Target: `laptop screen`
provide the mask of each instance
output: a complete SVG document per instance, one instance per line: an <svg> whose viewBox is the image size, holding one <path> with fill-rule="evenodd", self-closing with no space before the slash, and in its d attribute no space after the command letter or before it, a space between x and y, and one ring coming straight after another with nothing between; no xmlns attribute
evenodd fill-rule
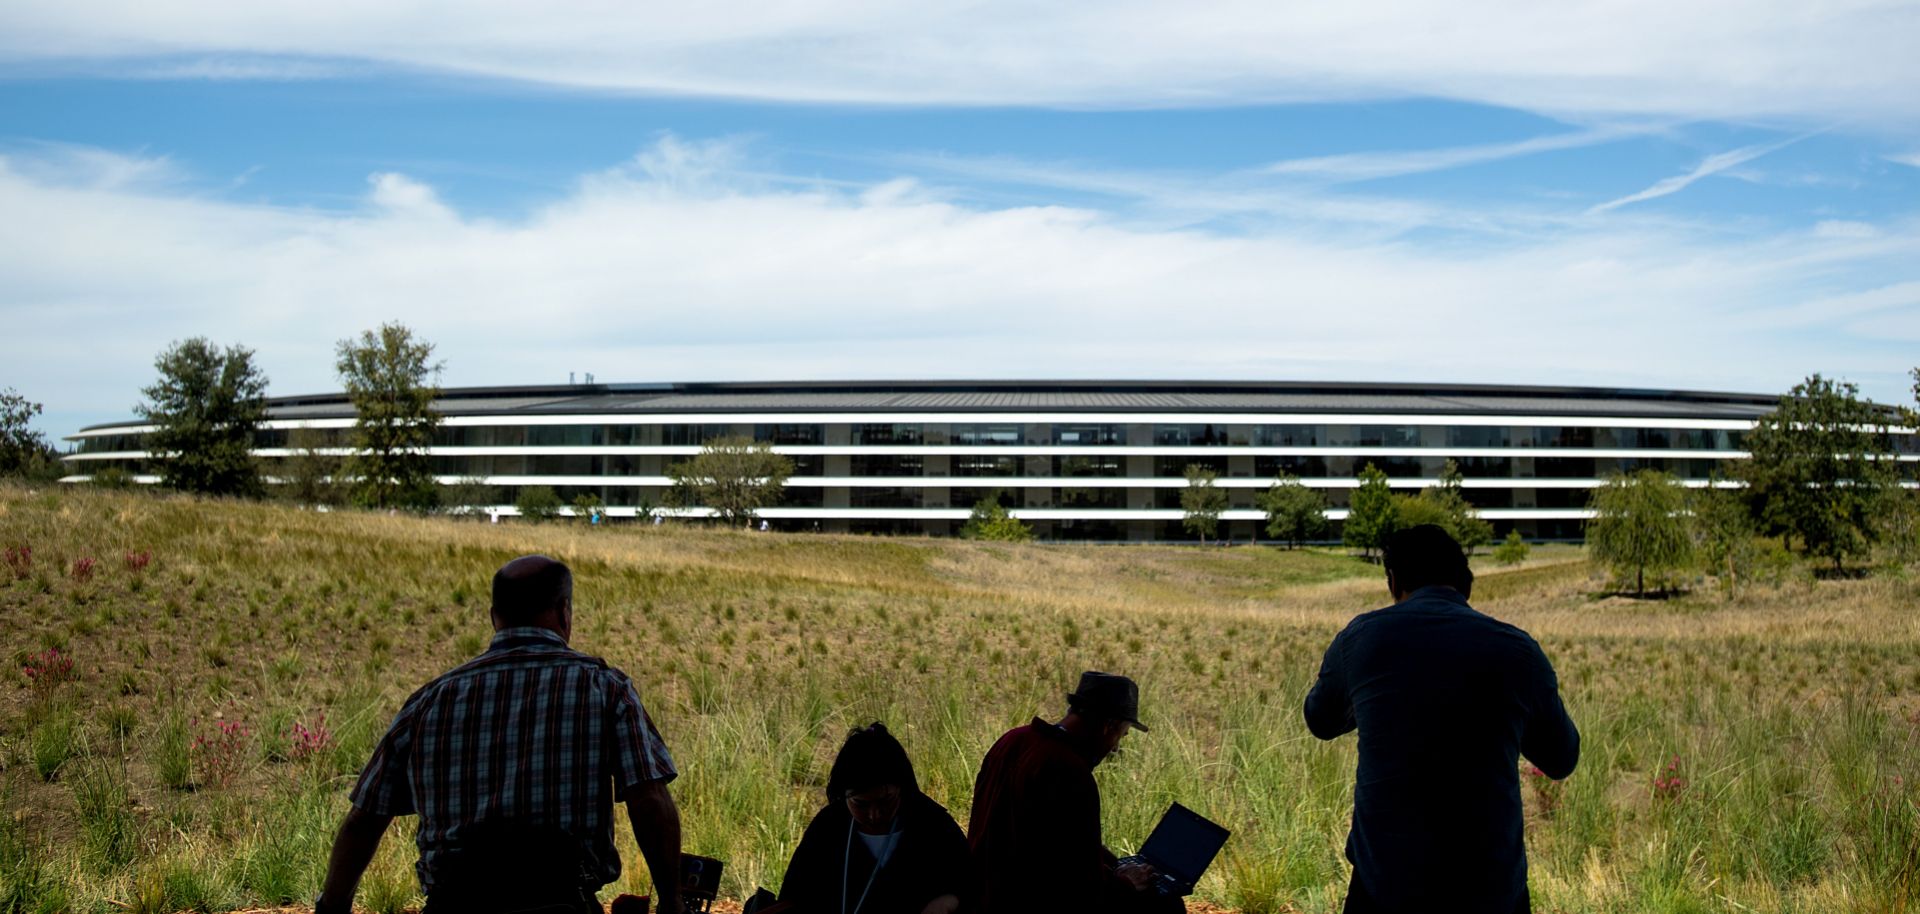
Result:
<svg viewBox="0 0 1920 914"><path fill-rule="evenodd" d="M1224 844L1230 832L1178 803L1174 803L1155 828L1141 850L1141 854L1163 872L1191 885L1200 878Z"/></svg>

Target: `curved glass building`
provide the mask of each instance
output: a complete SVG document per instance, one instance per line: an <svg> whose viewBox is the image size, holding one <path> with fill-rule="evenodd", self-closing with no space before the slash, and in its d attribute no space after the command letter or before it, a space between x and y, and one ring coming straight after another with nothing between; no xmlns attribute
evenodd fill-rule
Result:
<svg viewBox="0 0 1920 914"><path fill-rule="evenodd" d="M1263 526L1253 497L1283 471L1326 493L1338 522L1361 469L1372 462L1408 492L1433 484L1448 459L1465 475L1465 493L1502 535L1509 527L1535 538L1577 538L1590 491L1609 472L1654 466L1702 486L1728 461L1743 459L1742 436L1778 402L1774 395L1516 386L1225 382L926 382L612 384L446 389L436 408L446 417L431 452L441 482L483 479L507 514L521 486L549 485L566 501L586 492L600 497L611 518L630 517L665 500L667 465L697 452L702 442L724 435L748 435L789 456L797 466L780 505L762 513L777 529L944 534L955 532L976 502L996 495L1043 538L1130 541L1185 539L1178 499L1187 465L1211 467L1230 500L1221 535L1246 542ZM269 463L289 457L296 429L313 429L300 443L343 453L355 414L344 394L273 398L255 453ZM73 436L69 481L83 481L102 467L118 466L152 483L140 422L92 425Z"/></svg>

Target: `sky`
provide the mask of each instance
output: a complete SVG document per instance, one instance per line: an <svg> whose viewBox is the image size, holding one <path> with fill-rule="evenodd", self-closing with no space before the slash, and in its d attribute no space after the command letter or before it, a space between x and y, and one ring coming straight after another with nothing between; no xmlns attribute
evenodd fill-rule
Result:
<svg viewBox="0 0 1920 914"><path fill-rule="evenodd" d="M681 5L337 0L328 4L76 1L0 4L0 381L45 408L36 426L53 438L132 414L162 349L189 336L252 348L275 396L333 391L336 342L394 320L435 344L443 385L547 384L591 371L602 382L907 378L1162 378L1566 384L1779 393L1813 372L1849 380L1879 401L1908 403L1920 358L1920 2L1720 0L1316 4L1205 0L1079 4L835 0Z"/></svg>

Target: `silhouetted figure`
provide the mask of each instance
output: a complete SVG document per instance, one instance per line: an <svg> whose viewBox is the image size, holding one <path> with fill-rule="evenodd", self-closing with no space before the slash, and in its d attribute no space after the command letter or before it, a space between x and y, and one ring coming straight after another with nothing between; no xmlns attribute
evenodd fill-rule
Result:
<svg viewBox="0 0 1920 914"><path fill-rule="evenodd" d="M1533 638L1518 628L1483 615L1467 605L1473 578L1461 547L1438 526L1422 525L1390 535L1385 545L1386 578L1395 605L1358 616L1333 640L1304 708L1307 725L1318 738L1330 740L1358 728L1359 740L1353 822L1346 851L1354 867L1346 912L1467 912L1505 914L1529 911L1517 755L1522 754L1555 780L1569 776L1577 763L1579 737L1560 700L1553 668Z"/></svg>
<svg viewBox="0 0 1920 914"><path fill-rule="evenodd" d="M779 898L798 914L953 914L970 892L969 855L965 837L947 810L921 792L905 748L878 722L851 732L832 765L826 790L829 801L812 820L788 865Z"/></svg>
<svg viewBox="0 0 1920 914"><path fill-rule="evenodd" d="M677 775L672 759L628 678L604 662L570 649L572 577L565 565L543 556L525 556L503 566L493 578L491 617L496 633L486 652L427 684L407 700L360 776L333 848L324 890L314 905L316 914L348 911L356 886L393 816L419 815L417 876L427 897L426 914L601 911L594 891L619 877L622 865L614 845L612 801L625 801L638 845L654 877L659 911L679 912L680 830L678 811L665 785Z"/></svg>
<svg viewBox="0 0 1920 914"><path fill-rule="evenodd" d="M1138 688L1124 676L1089 671L1082 675L1077 692L1067 696L1069 711L1058 724L1036 719L1003 735L984 758L976 782L968 832L981 909L989 914L1061 914L1065 912L1177 912L1185 909L1180 899L1153 891L1154 869L1144 865L1121 866L1101 840L1100 794L1092 773L1131 729L1148 730L1138 722Z"/></svg>

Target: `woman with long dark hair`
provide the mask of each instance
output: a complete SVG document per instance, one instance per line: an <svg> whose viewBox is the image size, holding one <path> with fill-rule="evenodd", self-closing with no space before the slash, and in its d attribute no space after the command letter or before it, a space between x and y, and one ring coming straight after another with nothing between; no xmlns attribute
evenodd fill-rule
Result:
<svg viewBox="0 0 1920 914"><path fill-rule="evenodd" d="M904 747L878 722L851 732L832 766L826 791L829 802L815 816L794 853L784 878L779 900L793 903L796 914L954 914L970 893L968 849L964 835L947 810L921 792Z"/></svg>

